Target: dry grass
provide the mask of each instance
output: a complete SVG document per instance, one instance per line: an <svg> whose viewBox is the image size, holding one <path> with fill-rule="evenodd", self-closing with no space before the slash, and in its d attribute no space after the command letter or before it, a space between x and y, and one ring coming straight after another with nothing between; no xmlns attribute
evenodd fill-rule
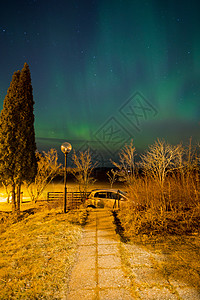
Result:
<svg viewBox="0 0 200 300"><path fill-rule="evenodd" d="M152 178L146 177L135 178L135 182L129 189L129 195L131 200L129 206L118 212L117 216L123 229L123 239L131 241L129 243L137 244L155 255L162 256L162 260L157 260L152 257L153 267L169 282L179 282L199 290L200 288L200 200L198 174L187 174L184 178L169 176L166 180L163 190L159 189L159 185ZM129 253L123 251L124 260L131 279L131 267L127 264Z"/></svg>
<svg viewBox="0 0 200 300"><path fill-rule="evenodd" d="M165 256L165 260L158 262L154 260L155 267L168 279L172 279L190 286L200 289L200 236L183 236L166 236L163 238L160 237L144 243L146 248L157 254L162 254Z"/></svg>
<svg viewBox="0 0 200 300"><path fill-rule="evenodd" d="M150 258L152 266L155 270L161 277L165 278L171 287L176 286L186 286L195 288L196 290L200 290L200 240L199 236L173 236L169 235L171 236L158 237L155 236L151 239L146 236L140 237L136 237L132 238L131 243L136 244L150 254ZM131 255L127 250L122 249L122 253L124 257L124 261L128 262ZM130 277L131 275L131 269L128 263L126 267Z"/></svg>
<svg viewBox="0 0 200 300"><path fill-rule="evenodd" d="M82 230L79 224L83 222L86 214L85 210L81 210L67 214L62 214L57 208L50 211L41 211L27 217L17 223L8 226L6 231L1 234L0 251L0 299L61 299L68 282L70 269L74 261L76 250L76 244L81 235Z"/></svg>
<svg viewBox="0 0 200 300"><path fill-rule="evenodd" d="M157 182L151 178L147 177L141 177L135 178L133 185L128 188L128 190L130 201L127 207L120 211L118 215L125 230L126 236L131 237L137 235L141 235L145 234L151 236L161 234L175 234L177 235L199 233L200 225L200 192L199 194L200 187L197 175L180 180L180 178L172 177L168 177L163 188L161 188Z"/></svg>

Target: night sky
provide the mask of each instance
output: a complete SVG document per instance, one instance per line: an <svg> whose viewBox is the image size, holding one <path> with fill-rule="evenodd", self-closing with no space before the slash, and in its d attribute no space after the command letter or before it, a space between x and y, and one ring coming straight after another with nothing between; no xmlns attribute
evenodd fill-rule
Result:
<svg viewBox="0 0 200 300"><path fill-rule="evenodd" d="M0 6L0 95L1 109L14 72L23 68L24 62L29 64L31 74L35 105L35 127L37 147L40 151L55 148L60 151L60 145L66 141L70 142L75 150L85 150L88 146L95 157L105 165L110 158L114 158L120 149L132 139L138 153L143 151L158 138L163 138L173 144L182 143L187 144L191 136L194 144L200 141L200 122L199 118L200 106L200 1L167 1L93 0L49 0L3 1Z"/></svg>

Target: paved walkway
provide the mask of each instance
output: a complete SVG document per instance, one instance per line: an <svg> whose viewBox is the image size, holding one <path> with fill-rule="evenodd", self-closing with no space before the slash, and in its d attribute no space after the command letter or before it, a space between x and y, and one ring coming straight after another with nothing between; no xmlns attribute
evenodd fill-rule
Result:
<svg viewBox="0 0 200 300"><path fill-rule="evenodd" d="M166 256L161 254L156 254L144 249L134 244L121 244L118 236L115 231L114 219L111 212L105 209L98 209L90 212L87 224L84 229L83 236L79 243L78 247L77 260L72 271L67 294L63 300L94 300L129 300L133 299L152 300L200 300L200 291L188 286L172 278L168 278L159 272L157 266L164 260L166 260Z"/></svg>
<svg viewBox="0 0 200 300"><path fill-rule="evenodd" d="M161 266L164 261L166 263L168 258L166 254L155 253L135 244L125 244L121 243L121 250L123 263L128 270L129 276L131 280L131 285L134 289L134 293L135 299L150 300L200 300L200 291L173 277L167 274L163 274L163 270L161 271ZM124 256L127 259L124 262Z"/></svg>
<svg viewBox="0 0 200 300"><path fill-rule="evenodd" d="M107 299L112 300L128 300L133 299L129 290L130 283L129 279L125 277L122 269L119 251L119 245L120 243L119 238L116 234L112 213L105 209L98 209L100 210L95 210L90 213L87 224L84 229L83 237L79 243L77 261L72 271L69 286L69 290L66 299L69 300L85 299L90 300L94 299L99 300Z"/></svg>

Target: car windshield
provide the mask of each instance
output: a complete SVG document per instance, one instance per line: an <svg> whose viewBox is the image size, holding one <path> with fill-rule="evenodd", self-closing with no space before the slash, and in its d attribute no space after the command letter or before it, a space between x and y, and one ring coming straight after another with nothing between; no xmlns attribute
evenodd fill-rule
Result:
<svg viewBox="0 0 200 300"><path fill-rule="evenodd" d="M120 196L119 195L126 197L127 197L127 192L126 192L119 190L114 190L110 189L112 190L107 189L109 190L104 191L106 190L99 191L95 191L91 193L90 192L90 196L94 197L95 198L105 198L116 199Z"/></svg>
<svg viewBox="0 0 200 300"><path fill-rule="evenodd" d="M94 197L102 198L106 198L106 192L99 192L95 193Z"/></svg>
<svg viewBox="0 0 200 300"><path fill-rule="evenodd" d="M118 191L119 193L125 196L127 195L127 192L126 192L119 190Z"/></svg>

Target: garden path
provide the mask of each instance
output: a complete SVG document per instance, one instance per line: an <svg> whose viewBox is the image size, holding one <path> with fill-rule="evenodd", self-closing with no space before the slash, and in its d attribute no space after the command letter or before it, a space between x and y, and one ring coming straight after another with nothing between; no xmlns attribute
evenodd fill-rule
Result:
<svg viewBox="0 0 200 300"><path fill-rule="evenodd" d="M155 255L136 245L126 244L122 243L118 235L116 234L114 220L112 213L106 209L97 209L91 211L81 239L78 246L77 257L76 262L72 270L68 290L66 296L62 299L73 300L94 300L129 300L134 299L153 300L176 300L181 299L186 300L200 300L200 294L195 290L176 281L171 280L170 282L161 274L157 270L155 266L155 260L158 264L160 260L165 259L163 256Z"/></svg>

